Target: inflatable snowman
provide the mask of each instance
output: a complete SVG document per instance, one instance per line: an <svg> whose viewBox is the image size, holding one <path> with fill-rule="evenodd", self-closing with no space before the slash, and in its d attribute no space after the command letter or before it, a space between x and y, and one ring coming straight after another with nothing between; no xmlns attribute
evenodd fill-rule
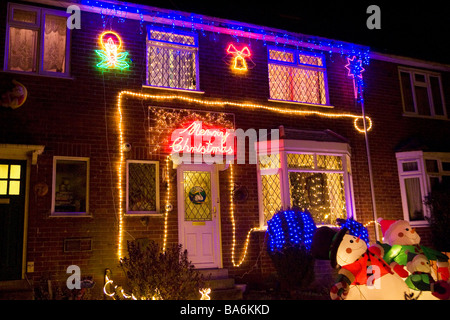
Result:
<svg viewBox="0 0 450 320"><path fill-rule="evenodd" d="M317 229L314 235L312 245L312 254L316 259L329 260L333 268L339 267L337 283L333 285L330 291L331 299L336 300L405 300L406 296L410 294L409 288L400 276L394 272L386 262L381 258L383 253L383 248L378 245L372 246L368 248L366 243L357 237L348 234L348 228L343 228L338 232L325 226Z"/></svg>
<svg viewBox="0 0 450 320"><path fill-rule="evenodd" d="M419 299L443 299L447 300L450 296L450 287L448 283L449 277L448 258L445 254L420 244L421 238L414 228L412 228L409 222L404 220L390 220L378 219L383 233L385 243L376 243L384 248L384 260L392 266L405 266L409 272L406 277L405 281ZM437 267L437 275L433 276L429 261L436 261Z"/></svg>

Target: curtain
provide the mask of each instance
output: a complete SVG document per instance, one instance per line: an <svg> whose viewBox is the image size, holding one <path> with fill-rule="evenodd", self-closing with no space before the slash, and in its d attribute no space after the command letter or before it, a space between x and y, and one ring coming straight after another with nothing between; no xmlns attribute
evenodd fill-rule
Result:
<svg viewBox="0 0 450 320"><path fill-rule="evenodd" d="M8 57L9 61L9 70L24 71L30 72L35 71L36 52L37 38L37 31L22 28L10 27L9 48L9 53Z"/></svg>
<svg viewBox="0 0 450 320"><path fill-rule="evenodd" d="M45 19L44 40L43 65L43 71L59 72L64 73L65 71L66 43L66 18L58 16L50 15L46 15Z"/></svg>
<svg viewBox="0 0 450 320"><path fill-rule="evenodd" d="M409 178L404 180L407 199L408 208L409 216L411 221L420 220L424 220L423 208L422 203L422 195L420 185L420 178Z"/></svg>

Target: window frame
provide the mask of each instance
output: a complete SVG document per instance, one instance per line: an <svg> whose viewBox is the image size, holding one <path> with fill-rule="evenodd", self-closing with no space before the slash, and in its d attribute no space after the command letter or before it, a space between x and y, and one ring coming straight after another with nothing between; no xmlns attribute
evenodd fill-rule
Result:
<svg viewBox="0 0 450 320"><path fill-rule="evenodd" d="M442 176L450 176L450 171L443 171L442 162L450 162L450 153L440 152L407 151L409 152L397 152L396 154L401 196L402 205L404 220L409 220L412 226L428 226L429 224L427 220L430 217L431 213L429 209L424 202L429 193L432 191L432 185L431 178L439 178L439 181L442 182ZM415 178L415 177L419 178L420 182L422 197L422 201L424 216L424 220L410 221L406 191L405 189L404 180L408 178ZM418 165L418 169L416 171L404 172L402 165L406 162L412 162L416 161ZM426 160L433 160L437 161L438 172L428 172L426 165Z"/></svg>
<svg viewBox="0 0 450 320"><path fill-rule="evenodd" d="M402 102L404 116L420 117L424 118L448 120L448 115L446 106L444 93L441 74L436 72L425 70L411 68L399 67L398 72ZM419 114L417 99L415 86L426 88L428 97L428 107L431 115L425 115ZM443 115L436 115L435 107L434 103L433 92L431 82L431 77L437 78L439 82L439 88L440 98L442 102ZM410 81L409 86L412 93L412 99L414 110L414 112L408 111L406 109L406 100L405 93L403 87L402 77L402 73L409 74ZM416 75L424 76L425 81L424 82L416 80Z"/></svg>
<svg viewBox="0 0 450 320"><path fill-rule="evenodd" d="M307 52L305 51L287 48L280 48L276 46L267 46L267 59L268 73L269 95L269 101L289 103L314 106L321 107L331 107L330 105L328 85L327 69L326 62L326 58L324 54ZM279 65L305 70L311 70L323 73L325 104L318 104L309 102L292 100L277 99L270 96L270 80L269 65L272 64ZM272 59L270 57L270 52L271 50L283 52L288 52L293 54L294 58L293 62L283 61ZM313 57L317 57L322 59L322 66L301 63L299 60L299 55L304 55Z"/></svg>
<svg viewBox="0 0 450 320"><path fill-rule="evenodd" d="M160 171L159 161L147 160L127 160L126 163L126 205L125 216L162 216L162 213L160 209L160 174L159 169ZM129 188L130 184L129 169L129 163L136 163L155 164L155 169L156 173L155 176L155 181L156 197L155 201L156 205L156 211L133 211L129 210Z"/></svg>
<svg viewBox="0 0 450 320"><path fill-rule="evenodd" d="M146 43L146 54L146 75L144 87L181 91L184 91L196 93L203 93L200 89L199 55L198 33L181 30L168 29L163 27L147 26ZM149 45L155 47L170 49L172 49L194 53L195 57L195 89L184 88L163 86L154 85L149 83ZM175 34L182 35L190 36L194 37L194 45L186 44L181 44L176 42L172 42L163 40L153 39L149 39L149 33L152 31L156 31Z"/></svg>
<svg viewBox="0 0 450 320"><path fill-rule="evenodd" d="M258 192L259 214L259 222L261 228L265 228L267 224L264 213L261 175L278 175L280 180L281 202L281 210L285 210L290 208L291 199L289 181L289 172L309 172L322 173L326 172L343 174L347 218L352 218L356 220L356 216L351 166L351 154L349 145L346 143L303 140L279 140L279 151L280 163L278 168L266 169L261 169L259 163L259 155L272 155L266 143L255 142L255 147L257 151L258 160L256 165L257 169ZM318 155L333 156L338 156L342 158L342 170L320 169L300 169L288 168L287 158L287 154L314 154L314 163L316 164ZM315 223L326 226L334 226L330 224Z"/></svg>
<svg viewBox="0 0 450 320"><path fill-rule="evenodd" d="M71 30L66 26L65 62L65 68L64 72L55 72L43 70L44 60L44 32L46 16L51 15L67 18L70 16L67 12L54 9L45 8L13 3L8 3L8 12L6 20L6 26L5 49L3 70L8 72L32 75L47 76L53 77L70 78L70 64ZM37 37L34 62L35 71L31 71L9 70L9 49L10 29L11 27L22 28L37 31ZM36 23L30 23L14 21L13 16L15 9L26 11L35 12L36 14Z"/></svg>
<svg viewBox="0 0 450 320"><path fill-rule="evenodd" d="M92 217L89 209L90 191L90 157L82 157L60 156L53 156L52 183L52 197L51 212L50 217ZM77 212L62 212L56 211L55 205L56 201L56 176L57 162L60 160L67 161L71 161L86 162L86 206L85 211Z"/></svg>

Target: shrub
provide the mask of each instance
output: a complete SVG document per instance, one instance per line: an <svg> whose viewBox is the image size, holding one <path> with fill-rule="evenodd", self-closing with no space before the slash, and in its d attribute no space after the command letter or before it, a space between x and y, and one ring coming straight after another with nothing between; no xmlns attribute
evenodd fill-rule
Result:
<svg viewBox="0 0 450 320"><path fill-rule="evenodd" d="M121 267L124 271L130 288L133 295L138 299L190 300L200 298L199 289L202 287L203 279L199 273L189 261L187 255L187 250L182 251L182 245L176 245L170 246L163 252L155 241L150 241L146 247L142 247L134 242L130 240L127 245L128 251L128 257L121 260Z"/></svg>
<svg viewBox="0 0 450 320"><path fill-rule="evenodd" d="M431 214L428 219L432 233L432 240L433 244L437 250L449 253L450 249L450 183L445 184L441 184L435 187L426 198L425 203L429 207Z"/></svg>
<svg viewBox="0 0 450 320"><path fill-rule="evenodd" d="M314 259L309 250L306 249L304 245L297 245L293 246L287 246L282 249L270 253L270 255L282 286L289 291L296 289L300 289L308 287L315 279L314 268Z"/></svg>
<svg viewBox="0 0 450 320"><path fill-rule="evenodd" d="M312 283L315 277L314 272L314 259L310 251L312 239L316 227L311 216L308 211L290 210L281 211L274 215L272 219L268 221L267 238L267 251L272 260L282 287L289 291L305 288Z"/></svg>

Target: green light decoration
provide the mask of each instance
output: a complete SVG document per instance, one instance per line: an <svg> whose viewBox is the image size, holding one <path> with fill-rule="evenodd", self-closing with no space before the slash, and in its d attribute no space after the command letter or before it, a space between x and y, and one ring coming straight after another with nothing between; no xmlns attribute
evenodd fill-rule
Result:
<svg viewBox="0 0 450 320"><path fill-rule="evenodd" d="M99 37L99 42L103 50L94 50L100 56L101 60L97 65L98 68L107 69L119 69L121 70L129 68L128 57L128 52L122 50L122 40L120 36L116 33L112 31L104 31Z"/></svg>

